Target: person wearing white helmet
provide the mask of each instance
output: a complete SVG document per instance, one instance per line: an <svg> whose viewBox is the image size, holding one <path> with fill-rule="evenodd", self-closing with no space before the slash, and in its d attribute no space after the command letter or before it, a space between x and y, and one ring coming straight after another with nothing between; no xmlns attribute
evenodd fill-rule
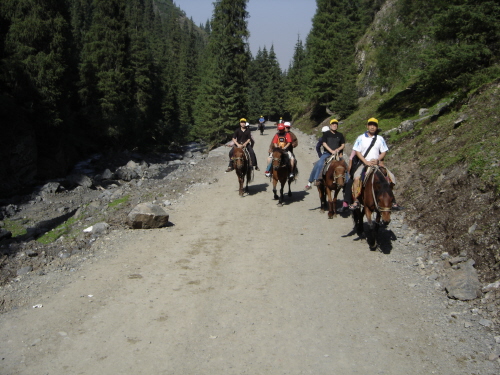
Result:
<svg viewBox="0 0 500 375"><path fill-rule="evenodd" d="M318 158L321 158L322 155L321 148L323 144L323 135L330 130L329 126L323 126L321 130L322 131L322 135L318 140L317 144L316 145L316 151L318 155ZM314 180L314 176L315 172L314 167L310 175L308 182L305 187L305 190L308 190L312 188L312 183ZM315 164L318 162L314 163Z"/></svg>

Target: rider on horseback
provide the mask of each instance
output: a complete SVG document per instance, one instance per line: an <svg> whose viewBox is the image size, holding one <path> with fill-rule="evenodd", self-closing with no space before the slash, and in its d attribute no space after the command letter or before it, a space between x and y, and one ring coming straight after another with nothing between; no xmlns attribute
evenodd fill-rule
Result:
<svg viewBox="0 0 500 375"><path fill-rule="evenodd" d="M338 120L332 119L330 122L330 130L322 134L324 152L314 166L310 178L311 182L315 180L319 180L326 160L331 156L337 152L341 158L342 157L342 153L345 146L345 140L343 134L337 131L338 127ZM306 188L310 187L309 183Z"/></svg>
<svg viewBox="0 0 500 375"><path fill-rule="evenodd" d="M291 148L293 141L290 133L285 132L285 125L281 123L277 126L278 132L273 138L272 143L274 148L280 148L285 151L290 161L290 172L289 177L292 178L294 177L294 157L291 151ZM270 173L272 154L272 149L267 161L268 165L265 172L266 177L270 177Z"/></svg>
<svg viewBox="0 0 500 375"><path fill-rule="evenodd" d="M296 136L293 132L290 131L291 125L291 123L289 122L285 122L284 124L286 133L290 134L292 141L289 149L295 159L295 157L293 150L298 146L298 140Z"/></svg>
<svg viewBox="0 0 500 375"><path fill-rule="evenodd" d="M234 144L234 147L242 148L246 148L249 152L251 158L252 164L257 171L261 170L258 167L256 157L251 144L252 140L250 127L245 126L247 122L245 118L240 118L240 128L234 132L232 140ZM233 171L233 163L232 159L234 148L231 148L229 155L230 159L228 167L226 171L227 172Z"/></svg>
<svg viewBox="0 0 500 375"><path fill-rule="evenodd" d="M352 194L354 199L354 203L348 207L352 210L360 207L360 204L358 200L361 190L362 184L360 178L365 167L378 166L383 166L383 161L388 149L387 145L383 137L377 135L378 131L378 120L375 118L370 118L367 122L367 131L356 139L353 149L356 153L357 158L359 158L360 162L353 173L353 179ZM393 184L395 184L395 180L393 174L389 173ZM393 209L398 207L396 205Z"/></svg>

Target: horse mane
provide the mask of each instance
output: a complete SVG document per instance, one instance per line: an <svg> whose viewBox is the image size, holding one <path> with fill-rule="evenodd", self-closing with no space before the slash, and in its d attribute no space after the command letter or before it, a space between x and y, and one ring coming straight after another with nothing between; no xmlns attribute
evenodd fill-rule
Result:
<svg viewBox="0 0 500 375"><path fill-rule="evenodd" d="M277 151L281 153L282 154L286 153L285 152L284 150L278 147L274 147L272 150L272 154L273 153Z"/></svg>
<svg viewBox="0 0 500 375"><path fill-rule="evenodd" d="M378 193L381 194L385 192L388 192L390 196L394 197L392 190L389 183L386 178L386 177L383 173L379 168L376 168L374 172L374 176L376 177L376 180L374 180L374 183L378 183L379 188Z"/></svg>

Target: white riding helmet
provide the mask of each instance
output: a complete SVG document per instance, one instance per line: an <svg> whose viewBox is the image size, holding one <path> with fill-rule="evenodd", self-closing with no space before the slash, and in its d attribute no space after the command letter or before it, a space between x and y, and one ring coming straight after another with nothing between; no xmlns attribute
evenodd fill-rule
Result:
<svg viewBox="0 0 500 375"><path fill-rule="evenodd" d="M330 130L329 126L323 126L321 130L323 132L328 132Z"/></svg>
<svg viewBox="0 0 500 375"><path fill-rule="evenodd" d="M284 123L285 127L291 127L291 123L290 122L286 122Z"/></svg>
<svg viewBox="0 0 500 375"><path fill-rule="evenodd" d="M249 127L250 124L247 122L246 123L246 127Z"/></svg>

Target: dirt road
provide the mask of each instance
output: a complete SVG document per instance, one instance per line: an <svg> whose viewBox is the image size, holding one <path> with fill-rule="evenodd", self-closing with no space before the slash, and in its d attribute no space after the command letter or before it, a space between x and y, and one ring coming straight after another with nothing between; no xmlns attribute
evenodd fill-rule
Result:
<svg viewBox="0 0 500 375"><path fill-rule="evenodd" d="M352 227L351 218L341 217L331 220L319 213L317 193L302 191L316 155L309 145L309 138L299 133L299 147L296 152L301 172L298 183L293 185L293 197L281 208L273 201L269 180L264 177L265 154L273 132L269 126L263 137L255 133L257 154L262 172L257 172L249 194L240 198L235 173L224 173L226 157L219 157L220 171L217 183L199 188L186 195L184 202L170 211L172 227L156 230L116 231L101 239L98 245L107 256L90 262L67 277L68 283L38 297L41 308L25 307L0 316L1 374L372 374L495 374L499 363L486 360L486 347L481 340L453 322L446 301L417 273L400 265L396 243L389 255L369 251L366 243L348 235Z"/></svg>

